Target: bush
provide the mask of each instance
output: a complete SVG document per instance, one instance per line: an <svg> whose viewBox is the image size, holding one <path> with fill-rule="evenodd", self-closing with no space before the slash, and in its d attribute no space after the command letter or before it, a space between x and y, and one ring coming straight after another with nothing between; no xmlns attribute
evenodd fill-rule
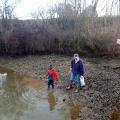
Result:
<svg viewBox="0 0 120 120"><path fill-rule="evenodd" d="M75 24L71 26L67 24L66 29L64 28L65 26L62 22L66 21L64 20L55 18L57 20L53 19L52 25L51 23L52 19L47 21L47 19L45 24L42 20L29 20L25 21L15 20L12 21L12 29L6 32L10 34L4 34L2 38L2 34L0 34L0 54L13 55L35 54L47 54L45 53L65 54L69 55L73 53L74 49L75 50L79 51L80 55L85 56L107 56L112 57L119 56L120 54L120 46L116 44L115 38L116 32L112 32L112 30L110 31L107 27L104 31L104 27L99 28L98 26L94 28L94 24L89 24L87 29L87 25L83 25L87 23L84 20L84 24L80 23L79 27L77 23L76 27ZM60 24L64 25L64 27L62 27L62 29ZM82 22L77 19L77 22ZM73 24L76 21L72 21ZM96 20L95 23L97 23Z"/></svg>

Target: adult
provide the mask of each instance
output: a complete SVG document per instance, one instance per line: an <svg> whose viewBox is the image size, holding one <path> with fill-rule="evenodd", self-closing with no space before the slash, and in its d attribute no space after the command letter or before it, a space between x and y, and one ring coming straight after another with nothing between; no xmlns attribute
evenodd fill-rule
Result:
<svg viewBox="0 0 120 120"><path fill-rule="evenodd" d="M78 92L81 86L80 79L81 76L84 76L84 67L81 59L80 58L78 53L74 53L74 54L73 58L71 62L70 75L70 84L67 88L67 89L71 89L72 88L72 84L75 83L76 87L75 93L76 92Z"/></svg>

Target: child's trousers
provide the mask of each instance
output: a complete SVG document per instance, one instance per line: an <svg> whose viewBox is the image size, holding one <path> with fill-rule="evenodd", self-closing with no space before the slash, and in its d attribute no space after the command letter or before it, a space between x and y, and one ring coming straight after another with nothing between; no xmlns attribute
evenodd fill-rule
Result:
<svg viewBox="0 0 120 120"><path fill-rule="evenodd" d="M54 80L49 80L48 83L48 88L49 90L51 85L54 90Z"/></svg>

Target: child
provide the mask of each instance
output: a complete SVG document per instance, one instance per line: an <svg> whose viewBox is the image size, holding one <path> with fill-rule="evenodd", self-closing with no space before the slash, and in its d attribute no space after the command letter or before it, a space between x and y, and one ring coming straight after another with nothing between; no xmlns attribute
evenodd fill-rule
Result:
<svg viewBox="0 0 120 120"><path fill-rule="evenodd" d="M58 74L55 70L52 65L50 65L47 72L48 82L48 88L49 90L51 85L52 87L53 90L54 88L54 80L58 80Z"/></svg>

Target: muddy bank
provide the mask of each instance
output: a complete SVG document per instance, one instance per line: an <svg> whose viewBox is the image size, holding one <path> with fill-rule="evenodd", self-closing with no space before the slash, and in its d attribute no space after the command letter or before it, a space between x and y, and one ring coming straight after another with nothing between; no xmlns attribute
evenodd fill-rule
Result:
<svg viewBox="0 0 120 120"><path fill-rule="evenodd" d="M46 56L30 56L22 58L15 58L17 59L9 58L0 58L0 64L1 64L17 71L21 73L22 74L27 74L41 80L47 81L46 77L45 76L48 65L52 63L56 66L56 68L59 73L59 81L58 83L59 87L58 89L62 88L70 98L79 103L80 111L80 117L79 115L80 120L109 120L116 104L120 99L120 60L118 59L111 60L105 59L88 58L84 58L85 70L85 75L86 83L87 85L85 89L80 91L79 93L74 93L74 90L68 91L67 92L64 88L65 84L67 84L66 80L67 76L70 66L70 57L50 56L44 55Z"/></svg>

